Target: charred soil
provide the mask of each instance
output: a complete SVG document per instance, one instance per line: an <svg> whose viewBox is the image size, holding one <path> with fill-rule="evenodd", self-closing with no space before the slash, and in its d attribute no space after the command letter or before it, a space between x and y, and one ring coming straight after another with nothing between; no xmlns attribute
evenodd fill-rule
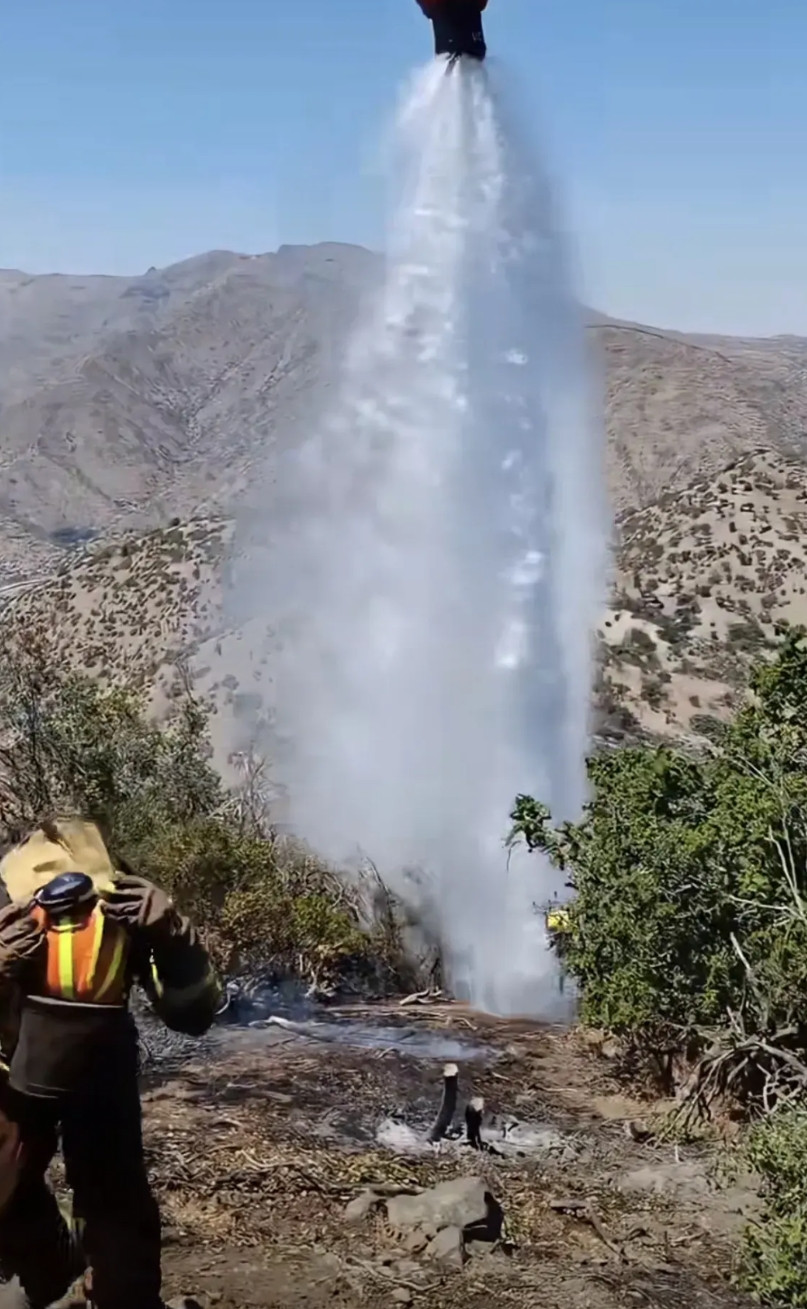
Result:
<svg viewBox="0 0 807 1309"><path fill-rule="evenodd" d="M143 1094L150 1168L164 1213L166 1297L189 1294L222 1309L413 1305L484 1309L491 1304L576 1309L642 1305L655 1309L738 1309L751 1303L731 1289L730 1278L737 1238L756 1200L751 1184L719 1188L713 1177L714 1145L677 1146L635 1126L653 1107L626 1097L607 1061L592 1052L574 1032L483 1018L450 1005L407 1012L407 1030L468 1041L471 1057L459 1060L460 1110L471 1095L483 1095L491 1129L524 1145L482 1154L454 1140L433 1149L422 1144L440 1096L442 1058L405 1052L407 1041L361 1048L336 1040L313 1040L275 1028L226 1030L183 1066L149 1072ZM504 1210L504 1239L479 1246L454 1268L428 1258L416 1234L395 1235L382 1202L357 1219L345 1207L370 1186L413 1193L459 1177L480 1177ZM374 1006L360 1016L370 1024L390 1024L391 1008ZM384 1134L379 1128L398 1123L401 1139Z"/></svg>

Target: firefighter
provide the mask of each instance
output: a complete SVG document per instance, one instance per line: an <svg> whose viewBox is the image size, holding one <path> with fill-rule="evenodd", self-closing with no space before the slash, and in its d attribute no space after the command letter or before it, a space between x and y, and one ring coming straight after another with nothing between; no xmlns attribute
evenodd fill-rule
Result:
<svg viewBox="0 0 807 1309"><path fill-rule="evenodd" d="M7 1280L16 1276L21 1288L20 1307L41 1309L62 1297L89 1263L94 1309L162 1309L160 1212L148 1181L143 1150L138 1075L138 1036L128 1003L133 983L141 983L161 1019L174 1030L198 1037L210 1027L221 1002L221 991L195 930L157 886L114 865L97 826L77 819L47 821L0 861L0 895L7 904L0 912L0 1039L7 1073L0 1081L0 1164L7 1164L0 1184L0 1269ZM60 1139L81 1242L81 1252L62 1215L45 1176Z"/></svg>
<svg viewBox="0 0 807 1309"><path fill-rule="evenodd" d="M451 59L466 55L482 62L486 56L486 47L481 14L486 8L487 0L417 0L419 7L432 22L435 41L435 52L437 56L448 55Z"/></svg>
<svg viewBox="0 0 807 1309"><path fill-rule="evenodd" d="M545 918L546 929L553 940L569 933L571 921L568 909L556 903L546 911Z"/></svg>

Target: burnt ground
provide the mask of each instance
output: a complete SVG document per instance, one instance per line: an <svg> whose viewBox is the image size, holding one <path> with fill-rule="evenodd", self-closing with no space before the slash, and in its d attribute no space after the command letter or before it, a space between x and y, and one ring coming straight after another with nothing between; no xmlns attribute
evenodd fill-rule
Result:
<svg viewBox="0 0 807 1309"><path fill-rule="evenodd" d="M492 1304L563 1309L611 1309L633 1305L659 1309L737 1309L751 1302L731 1290L730 1277L737 1239L754 1196L749 1188L715 1189L711 1179L715 1146L680 1146L652 1137L643 1144L627 1126L650 1107L627 1100L604 1059L592 1053L575 1034L556 1029L486 1019L450 1007L406 1012L407 1027L449 1033L488 1047L460 1065L461 1107L470 1094L483 1094L489 1111L555 1130L555 1147L504 1159L450 1143L435 1152L407 1154L376 1144L377 1125L391 1116L422 1132L433 1119L440 1093L443 1055L417 1057L394 1048L361 1049L278 1031L226 1030L196 1059L145 1086L144 1103L149 1162L164 1214L166 1295L192 1294L221 1309L415 1305L430 1309L485 1309ZM503 1207L510 1248L475 1255L462 1270L445 1270L408 1251L385 1226L383 1209L357 1224L348 1222L344 1207L369 1182L427 1187L447 1178L482 1173ZM585 1201L594 1222L576 1208Z"/></svg>

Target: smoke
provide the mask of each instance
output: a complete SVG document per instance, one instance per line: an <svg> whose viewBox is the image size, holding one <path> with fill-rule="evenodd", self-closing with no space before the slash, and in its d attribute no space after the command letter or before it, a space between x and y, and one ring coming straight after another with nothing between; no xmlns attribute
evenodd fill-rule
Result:
<svg viewBox="0 0 807 1309"><path fill-rule="evenodd" d="M583 330L547 180L486 68L463 60L450 69L438 61L417 75L399 110L389 147L395 190L385 278L351 340L338 395L318 427L275 473L275 496L265 523L266 565L241 582L240 603L277 634L272 658L277 732L286 745L279 767L289 791L291 825L326 856L345 863L360 849L370 855L393 886L413 867L425 871L454 986L478 1006L496 1012L546 1014L556 1005L557 982L534 905L556 889L559 878L536 856L505 857L503 842L514 797L523 790L545 799L557 819L576 817L584 800L592 628L602 598L605 529L599 431L592 419Z"/></svg>

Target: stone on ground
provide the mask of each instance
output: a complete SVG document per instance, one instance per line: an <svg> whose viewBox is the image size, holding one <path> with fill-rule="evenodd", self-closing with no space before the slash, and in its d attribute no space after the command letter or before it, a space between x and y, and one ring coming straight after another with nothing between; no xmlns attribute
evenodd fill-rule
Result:
<svg viewBox="0 0 807 1309"><path fill-rule="evenodd" d="M481 1177L464 1177L441 1183L417 1196L397 1196L387 1200L387 1215L390 1226L397 1231L420 1230L432 1239L446 1228L457 1228L465 1239L496 1241L501 1233L503 1217L501 1208Z"/></svg>
<svg viewBox="0 0 807 1309"><path fill-rule="evenodd" d="M459 1268L463 1267L468 1257L465 1247L465 1241L462 1230L456 1226L451 1226L442 1229L426 1248L425 1257L450 1267Z"/></svg>

